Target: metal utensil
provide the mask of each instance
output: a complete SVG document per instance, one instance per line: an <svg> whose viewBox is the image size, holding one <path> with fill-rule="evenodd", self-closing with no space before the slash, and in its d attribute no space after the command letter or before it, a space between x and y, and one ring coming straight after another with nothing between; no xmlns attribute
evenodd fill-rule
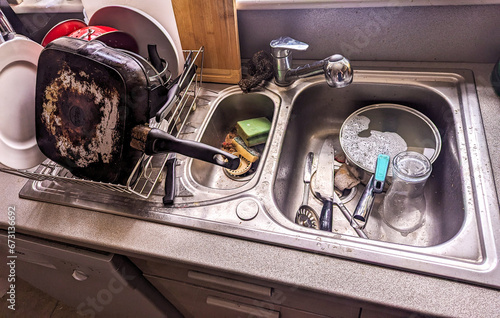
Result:
<svg viewBox="0 0 500 318"><path fill-rule="evenodd" d="M365 232L361 229L359 225L352 226L353 223L356 222L352 217L352 215L335 191L332 198L332 203L338 207L346 219L353 228L359 237L369 239ZM316 198L321 201L326 200L322 196L320 192L316 191L317 186L316 183L316 172L314 172L312 176L311 189Z"/></svg>
<svg viewBox="0 0 500 318"><path fill-rule="evenodd" d="M0 43L2 43L6 41L11 39L15 34L15 32L12 26L7 18L1 9L0 10Z"/></svg>
<svg viewBox="0 0 500 318"><path fill-rule="evenodd" d="M331 231L331 225L333 205L335 204L341 211L350 224L352 223L352 216L334 190L334 151L333 140L327 138L322 146L318 161L318 167L312 178L311 188L316 198L323 202L323 206L320 218L320 229L323 229ZM368 238L364 231L358 228L353 228L360 238Z"/></svg>
<svg viewBox="0 0 500 318"><path fill-rule="evenodd" d="M310 206L308 204L311 176L312 165L314 157L314 152L309 152L306 157L306 160L304 168L304 174L303 178L304 186L303 201L296 214L295 222L303 226L311 228L319 229L319 220L317 214L314 209Z"/></svg>
<svg viewBox="0 0 500 318"><path fill-rule="evenodd" d="M352 218L351 214L347 208L342 202L336 193L334 191L333 199L333 203L338 206L341 212L351 225L357 222ZM358 236L362 238L366 238L367 239L368 237L365 232L361 229L356 227L353 227Z"/></svg>
<svg viewBox="0 0 500 318"><path fill-rule="evenodd" d="M327 138L324 142L319 155L317 171L316 172L316 182L318 186L316 190L316 195L323 203L322 210L320 216L320 230L331 231L332 229L332 216L334 188L334 147L331 139Z"/></svg>
<svg viewBox="0 0 500 318"><path fill-rule="evenodd" d="M360 229L364 229L368 221L369 216L372 210L376 193L382 193L385 183L386 176L389 164L390 159L389 155L379 154L376 164L375 173L370 179L365 188L364 192L359 200L355 210L351 221L351 225L355 228L359 227Z"/></svg>

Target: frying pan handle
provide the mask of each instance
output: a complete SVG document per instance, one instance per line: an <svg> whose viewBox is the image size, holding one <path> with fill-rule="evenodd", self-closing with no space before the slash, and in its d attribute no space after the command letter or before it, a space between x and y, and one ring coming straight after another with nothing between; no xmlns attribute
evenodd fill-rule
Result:
<svg viewBox="0 0 500 318"><path fill-rule="evenodd" d="M158 110L155 116L156 121L159 122L165 118L168 112L171 108L170 106L174 104L177 100L178 95L180 91L179 85L177 84L176 84L172 86L168 92L167 96L167 100L163 106Z"/></svg>
<svg viewBox="0 0 500 318"><path fill-rule="evenodd" d="M132 128L132 139L131 146L136 149L142 150L148 155L171 152L179 153L186 156L208 162L214 164L233 170L238 169L240 162L239 157L228 153L220 149L201 143L193 141L178 139L164 131L156 128L150 128L140 125Z"/></svg>
<svg viewBox="0 0 500 318"><path fill-rule="evenodd" d="M156 70L158 73L162 72L163 68L163 62L158 53L156 45L148 44L147 48L148 52L148 56L150 61L152 65Z"/></svg>

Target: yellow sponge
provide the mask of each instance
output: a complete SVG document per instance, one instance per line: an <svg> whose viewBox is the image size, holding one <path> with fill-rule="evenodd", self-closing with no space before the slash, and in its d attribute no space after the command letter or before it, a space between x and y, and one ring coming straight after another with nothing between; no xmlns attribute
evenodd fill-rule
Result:
<svg viewBox="0 0 500 318"><path fill-rule="evenodd" d="M232 140L232 144L240 155L251 163L252 163L258 160L260 156L260 154L256 151L252 149L247 147L242 139L238 136Z"/></svg>
<svg viewBox="0 0 500 318"><path fill-rule="evenodd" d="M243 140L248 147L252 147L266 142L271 127L271 123L268 119L264 117L249 119L248 120L238 121L236 125L237 133Z"/></svg>

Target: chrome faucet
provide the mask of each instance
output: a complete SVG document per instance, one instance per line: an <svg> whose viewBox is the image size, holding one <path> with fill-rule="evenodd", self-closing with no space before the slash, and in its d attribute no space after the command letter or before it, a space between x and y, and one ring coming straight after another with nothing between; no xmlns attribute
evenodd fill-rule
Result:
<svg viewBox="0 0 500 318"><path fill-rule="evenodd" d="M280 86L285 86L289 85L298 79L316 75L323 73L327 82L330 87L339 88L345 87L351 83L353 78L352 68L348 59L341 55L335 54L319 61L292 69L292 51L305 51L310 46L307 44L288 37L281 37L270 42L271 52L273 57L274 75L276 84Z"/></svg>

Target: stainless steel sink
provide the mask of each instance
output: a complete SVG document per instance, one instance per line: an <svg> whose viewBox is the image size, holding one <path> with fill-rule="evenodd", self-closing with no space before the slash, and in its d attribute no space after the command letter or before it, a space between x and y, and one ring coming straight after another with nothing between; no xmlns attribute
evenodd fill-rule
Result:
<svg viewBox="0 0 500 318"><path fill-rule="evenodd" d="M254 118L265 117L272 121L275 111L275 101L276 97L268 94L232 94L222 99L211 115L210 120L204 132L200 141L218 148L220 148L226 136L236 125L238 121ZM249 181L255 174L251 175L247 178L235 179L228 178L221 168L206 162L199 160L193 160L191 167L191 174L195 182L206 187L217 189L233 189L241 187Z"/></svg>
<svg viewBox="0 0 500 318"><path fill-rule="evenodd" d="M469 212L464 201L467 181L461 168L461 152L466 155L466 149L459 145L461 126L454 123L460 120L457 107L443 96L431 88L420 85L402 85L395 82L391 83L363 82L358 81L344 89L334 90L320 83L308 85L299 91L292 102L292 109L279 158L278 171L291 171L295 172L276 176L274 187L275 199L279 209L287 218L293 221L295 217L295 212L300 203L303 188L302 173L306 154L310 151L318 154L326 137L334 140L336 153L342 153L338 136L342 124L349 115L361 107L373 104L389 102L409 106L425 114L435 123L442 137L443 147L437 161L433 165L433 173L425 187L428 204L425 225L420 229L405 236L385 226L377 212L378 204L374 206L373 212L366 230L370 238L417 246L434 246L448 241L460 231ZM345 228L349 226L339 212L338 218L333 222L339 232L345 232ZM354 211L358 197L347 204ZM318 212L322 209L318 201L315 206ZM358 186L359 194L364 189ZM381 201L384 196L380 196L377 201Z"/></svg>
<svg viewBox="0 0 500 318"><path fill-rule="evenodd" d="M471 282L500 289L500 271L498 255L500 242L494 241L500 230L499 207L472 72L467 70L423 70L399 69L361 69L355 71L353 83L347 88L331 90L320 76L299 80L288 87L279 87L271 83L259 91L244 95L235 85L216 93L207 90L202 98L210 100L209 105L200 105L190 118L191 125L184 134L185 138L201 141L219 147L225 136L238 120L264 116L272 121L272 128L257 169L251 177L238 181L227 178L222 169L191 159L179 156L177 196L173 207L164 207L161 202L161 186L149 200L133 200L86 190L66 188L63 192L37 190L36 184L27 184L21 194L25 198L40 199L153 221L171 224L328 255ZM334 224L332 233L303 227L294 223L295 213L301 202L303 188L302 173L306 154L310 151L318 153L325 138L337 138L342 122L355 110L371 104L386 102L397 103L415 108L429 117L438 127L443 142L441 153L433 165L433 172L426 186L428 206L426 223L422 228L404 237L384 227L377 212L377 207L384 195L379 196L366 230L369 239L359 238L338 209L334 207ZM353 211L363 187L359 185L355 197L345 197L345 205ZM320 203L310 195L310 203L318 212L322 209Z"/></svg>

